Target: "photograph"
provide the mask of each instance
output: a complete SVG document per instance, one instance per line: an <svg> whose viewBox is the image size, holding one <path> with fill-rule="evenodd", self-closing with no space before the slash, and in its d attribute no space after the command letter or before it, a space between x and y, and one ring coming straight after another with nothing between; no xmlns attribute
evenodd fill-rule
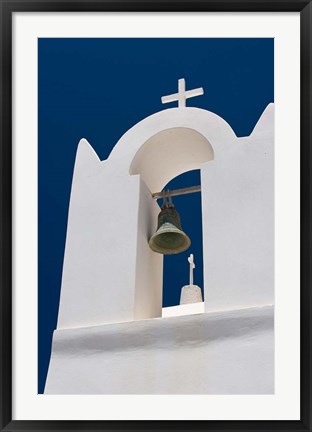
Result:
<svg viewBox="0 0 312 432"><path fill-rule="evenodd" d="M37 393L44 397L50 395L275 395L275 336L274 321L275 289L275 138L274 102L275 44L274 37L141 37L38 37L38 384Z"/></svg>

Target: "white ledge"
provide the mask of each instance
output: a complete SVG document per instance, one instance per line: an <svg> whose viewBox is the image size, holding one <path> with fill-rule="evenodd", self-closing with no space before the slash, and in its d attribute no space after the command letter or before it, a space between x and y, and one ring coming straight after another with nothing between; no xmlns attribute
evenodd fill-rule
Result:
<svg viewBox="0 0 312 432"><path fill-rule="evenodd" d="M274 306L264 306L237 310L171 317L102 325L84 328L56 330L54 334L53 348L46 387L45 394L272 394L274 390Z"/></svg>
<svg viewBox="0 0 312 432"><path fill-rule="evenodd" d="M162 317L169 317L187 315L191 315L195 314L204 313L205 307L205 306L204 302L196 302L198 303L193 303L185 304L174 306L162 308Z"/></svg>
<svg viewBox="0 0 312 432"><path fill-rule="evenodd" d="M160 318L120 323L106 324L102 326L94 326L85 328L67 329L56 330L54 334L53 347L54 356L68 354L72 355L76 352L84 351L130 350L155 346L164 348L171 347L173 343L177 345L200 343L206 343L210 341L235 337L240 337L246 334L272 329L274 324L273 317L274 307L270 306L247 308L238 310Z"/></svg>

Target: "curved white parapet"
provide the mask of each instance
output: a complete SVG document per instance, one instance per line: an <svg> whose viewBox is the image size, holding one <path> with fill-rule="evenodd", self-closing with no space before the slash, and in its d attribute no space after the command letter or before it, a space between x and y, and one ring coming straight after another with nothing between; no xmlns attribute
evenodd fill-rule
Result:
<svg viewBox="0 0 312 432"><path fill-rule="evenodd" d="M161 190L170 180L185 172L200 168L202 163L212 160L218 153L220 148L221 153L224 145L232 144L238 139L227 122L214 113L199 108L171 108L149 116L134 126L122 136L113 149L107 161L118 168L119 173L140 174L142 179L153 193Z"/></svg>
<svg viewBox="0 0 312 432"><path fill-rule="evenodd" d="M188 107L186 108L173 108L161 111L150 116L142 120L126 132L115 145L109 156L110 160L118 160L118 165L120 169L128 172L129 167L134 159L136 154L147 141L160 132L170 129L179 128L191 129L200 134L210 142L212 146L216 145L216 152L220 144L225 143L229 143L236 139L236 136L230 125L218 115L209 111L197 108ZM192 142L187 145L192 146Z"/></svg>

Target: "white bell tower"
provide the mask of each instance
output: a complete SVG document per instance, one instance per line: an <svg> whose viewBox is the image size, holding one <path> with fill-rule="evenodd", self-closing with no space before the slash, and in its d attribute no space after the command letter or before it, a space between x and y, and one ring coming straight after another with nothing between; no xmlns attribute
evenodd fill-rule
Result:
<svg viewBox="0 0 312 432"><path fill-rule="evenodd" d="M182 78L178 84L178 93L161 98L163 103L178 101L178 107L163 110L146 118L127 131L116 144L107 160L101 161L85 138L78 145L71 192L57 329L54 334L52 353L45 393L154 393L215 392L258 393L273 392L273 377L274 231L274 107L271 103L265 110L251 135L247 137L237 137L228 123L216 114L205 110L186 106L186 98L203 95L203 88L185 91L185 82ZM199 315L162 318L162 285L163 257L149 249L148 241L156 226L160 209L152 194L162 190L170 180L183 173L200 168L201 177L205 313ZM238 351L225 346L213 358L211 341L224 336L241 347L239 369L236 374L226 374L227 366L217 360L225 353L229 361ZM246 324L265 329L266 334L259 334L259 342L250 356L245 341L240 339L241 318L246 332ZM184 368L198 352L201 374L196 370L189 386L181 387L178 379L186 372ZM182 344L186 353L185 364L177 362L171 349L178 349ZM260 359L266 362L266 372L261 382L256 379ZM232 324L226 322L225 311L230 311ZM218 387L214 383L213 376L220 376ZM215 322L221 319L225 320L219 329ZM153 374L149 367L153 364L158 365ZM192 333L192 328L203 328L200 332ZM246 358L253 358L247 365ZM187 346L193 347L189 354Z"/></svg>

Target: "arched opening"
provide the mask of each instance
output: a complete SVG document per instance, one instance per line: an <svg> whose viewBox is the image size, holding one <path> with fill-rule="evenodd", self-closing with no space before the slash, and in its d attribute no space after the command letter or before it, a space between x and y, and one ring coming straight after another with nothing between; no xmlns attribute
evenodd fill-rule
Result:
<svg viewBox="0 0 312 432"><path fill-rule="evenodd" d="M210 161L214 158L214 152L212 146L205 136L191 128L176 127L163 130L148 138L135 154L129 169L131 175L139 174L143 182L152 195L161 191L165 188L171 190L195 186L200 186L200 169L203 163ZM182 228L191 239L191 246L184 252L172 255L162 255L152 251L147 266L144 282L140 278L136 289L138 304L142 304L143 298L147 296L146 286L150 284L152 275L160 271L159 276L159 299L163 293L162 306L166 308L180 305L180 295L182 287L190 284L189 275L190 268L188 261L189 254L193 254L195 259L194 284L200 286L203 297L203 262L201 192L174 196L173 201L181 218ZM143 219L139 220L141 224L150 227L144 241L140 236L141 242L138 246L138 274L143 274L142 263L149 254L146 249L148 241L156 229L155 217L154 222ZM149 214L159 213L160 209L151 197L150 207ZM153 266L159 266L159 260L156 264L153 255L160 255L164 258L158 270L153 270ZM145 316L141 307L139 316ZM162 198L157 203L162 206ZM176 311L168 311L164 313L176 313Z"/></svg>
<svg viewBox="0 0 312 432"><path fill-rule="evenodd" d="M203 284L203 253L202 230L202 213L201 192L175 196L172 199L175 206L180 215L182 229L191 238L191 246L185 251L181 253L172 255L164 255L163 270L163 308L180 305L180 296L182 287L189 284L189 267L188 258L190 254L194 255L195 266L194 273L194 284L199 286L202 290L203 299L204 299ZM174 190L195 185L200 185L200 170L196 169L185 173L174 178L166 185L164 189ZM162 204L162 200L160 198L157 203Z"/></svg>
<svg viewBox="0 0 312 432"><path fill-rule="evenodd" d="M140 148L135 155L132 162L129 170L130 174L139 174L151 191L152 193L161 191L167 183L184 172L199 169L201 164L214 158L214 154L212 146L205 136L193 129L182 127L176 127L163 130L150 137Z"/></svg>

